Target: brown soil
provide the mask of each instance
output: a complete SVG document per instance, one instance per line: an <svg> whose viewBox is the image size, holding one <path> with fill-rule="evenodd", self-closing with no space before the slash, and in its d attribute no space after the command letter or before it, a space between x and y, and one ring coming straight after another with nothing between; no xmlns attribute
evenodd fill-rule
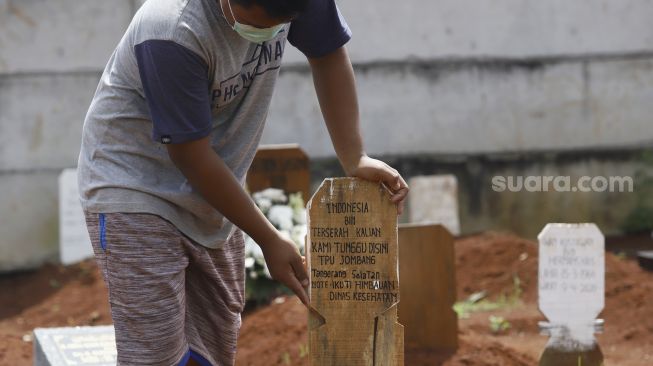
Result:
<svg viewBox="0 0 653 366"><path fill-rule="evenodd" d="M457 239L456 246L457 286L459 300L477 291L486 291L490 298L494 299L514 291L514 278L519 278L523 291L521 305L496 311L472 314L469 318L460 320L460 348L452 354L425 351L407 353L406 365L484 366L495 365L535 365L547 341L546 337L539 334L536 321L544 319L537 309L537 247L535 243L507 234L488 233ZM110 324L105 287L92 260L70 267L48 265L36 272L0 277L0 365L32 365L31 329L38 327ZM605 332L597 337L604 353L607 365L631 366L653 364L653 274L642 271L634 261L621 259L611 254L606 254L606 306L602 315L606 323ZM296 298L289 298L249 314L244 319L238 350L237 365L306 365L306 311ZM510 323L512 328L501 334L493 334L489 328L488 315L504 316Z"/></svg>
<svg viewBox="0 0 653 366"><path fill-rule="evenodd" d="M47 265L35 272L0 276L0 365L32 365L32 352L31 331L38 327L48 327L90 325L110 324L111 320L108 305L108 299L105 286L93 261L88 261L68 267Z"/></svg>
<svg viewBox="0 0 653 366"><path fill-rule="evenodd" d="M487 233L458 239L455 244L456 256L458 298L464 301L470 294L480 291L486 291L490 299L497 299L502 294L509 296L515 290L514 280L518 277L523 292L520 305L496 311L475 313L459 322L460 347L455 354L432 352L407 352L406 357L406 366L429 365L458 366L471 366L536 365L548 339L539 333L537 322L544 319L537 307L537 243L508 234L496 233ZM606 307L601 315L605 320L605 332L597 336L605 357L605 365L631 366L653 365L653 274L643 271L634 260L620 259L611 253L606 253ZM275 304L253 313L244 319L237 364L251 366L286 365L308 365L304 352L306 345L305 323L308 315L298 300L292 298L281 304ZM489 330L489 315L501 316L510 322L512 328L501 334L494 334Z"/></svg>

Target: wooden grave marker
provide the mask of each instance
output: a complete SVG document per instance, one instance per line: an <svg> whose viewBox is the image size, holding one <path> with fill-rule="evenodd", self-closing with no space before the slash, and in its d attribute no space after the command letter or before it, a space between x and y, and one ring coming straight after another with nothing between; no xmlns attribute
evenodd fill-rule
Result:
<svg viewBox="0 0 653 366"><path fill-rule="evenodd" d="M401 284L399 311L398 310L399 321L404 327L406 349L427 350L443 350L454 351L458 346L458 318L453 308L456 298L454 243L453 237L443 225L434 225L406 224L399 227L399 269Z"/></svg>
<svg viewBox="0 0 653 366"><path fill-rule="evenodd" d="M309 159L305 152L296 144L285 144L283 145L263 145L258 149L247 175L247 185L250 192L253 193L269 188L278 188L283 190L288 193L302 192L304 200L308 199L310 192L310 182Z"/></svg>
<svg viewBox="0 0 653 366"><path fill-rule="evenodd" d="M309 220L307 250L309 271L311 278L309 324L309 358L311 366L403 366L403 328L397 321L397 307L400 295L398 278L397 211L386 188L380 184L353 178L331 178L324 181L308 204Z"/></svg>

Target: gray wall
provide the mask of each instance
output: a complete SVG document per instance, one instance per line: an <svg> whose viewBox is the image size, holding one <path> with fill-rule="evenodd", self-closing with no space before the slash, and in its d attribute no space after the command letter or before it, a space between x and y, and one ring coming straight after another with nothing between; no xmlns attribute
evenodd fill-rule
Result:
<svg viewBox="0 0 653 366"><path fill-rule="evenodd" d="M581 59L536 60L532 61L502 60L410 62L358 66L357 71L363 129L368 151L373 154L441 153L475 153L515 151L585 149L643 146L652 142L653 90L653 57L610 56ZM272 143L300 140L312 156L329 156L333 151L319 113L310 81L310 73L300 66L285 71L273 102L264 141Z"/></svg>
<svg viewBox="0 0 653 366"><path fill-rule="evenodd" d="M462 155L458 154L427 154L395 156L383 156L384 160L407 176L450 174L457 176L458 187L459 211L463 235L488 230L510 231L533 240L548 222L595 222L606 235L621 234L627 225L641 227L646 219L649 230L653 228L653 147L646 150L637 149L553 152L504 153ZM509 189L500 192L494 191L492 179L496 176L507 177L549 176L569 177L569 188L573 190L579 177L600 177L621 176L632 177L633 190L629 191L630 185L624 184L624 191L615 183L613 192L609 188L602 192L574 192L556 191L552 186L547 191L535 192L524 189L515 193ZM332 158L322 158L311 161L312 188L316 190L324 176L337 176L342 174L337 160ZM404 214L399 218L400 222L410 222L410 215Z"/></svg>
<svg viewBox="0 0 653 366"><path fill-rule="evenodd" d="M539 1L517 0L484 1L472 0L402 1L384 0L340 1L342 10L354 33L349 49L357 70L364 131L376 131L366 134L366 146L372 154L439 153L468 153L543 150L611 148L653 143L653 130L651 126L653 87L653 26L653 0L555 0ZM289 49L286 59L294 67L286 70L276 94L264 140L273 143L299 139L312 156L327 156L333 153L324 128L315 128L320 122L319 110L301 54ZM406 132L402 134L392 133L392 139L377 135L379 131L396 131L399 125Z"/></svg>
<svg viewBox="0 0 653 366"><path fill-rule="evenodd" d="M57 178L62 168L75 167L79 148L83 119L96 87L102 69L129 22L136 6L132 0L103 1L99 0L76 1L72 0L0 0L0 272L10 270L34 267L45 260L55 258L58 252L58 193Z"/></svg>
<svg viewBox="0 0 653 366"><path fill-rule="evenodd" d="M516 0L439 0L435 1L343 0L339 4L355 35L348 47L357 73L365 139L369 153L390 156L419 156L433 154L451 154L461 157L489 153L540 151L635 149L653 143L651 123L653 90L653 0L560 0L538 1ZM62 168L75 167L83 118L104 65L138 5L139 0L12 0L0 0L0 271L32 267L57 254L57 176ZM302 56L289 47L263 141L269 143L299 142L312 158L330 158L333 154L315 99L310 76ZM475 229L511 225L502 215L495 220L469 214ZM512 202L510 212L526 208L520 205Z"/></svg>

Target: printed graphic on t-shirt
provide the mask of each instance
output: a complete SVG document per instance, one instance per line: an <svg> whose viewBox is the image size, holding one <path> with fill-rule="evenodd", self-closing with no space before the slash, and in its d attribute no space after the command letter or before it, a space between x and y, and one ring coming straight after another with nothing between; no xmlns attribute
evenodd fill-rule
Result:
<svg viewBox="0 0 653 366"><path fill-rule="evenodd" d="M231 102L243 92L247 90L253 82L254 78L270 71L279 69L281 65L286 40L284 36L277 39L256 46L251 56L242 66L240 72L218 83L219 87L211 90L211 104L212 110L219 109L225 106Z"/></svg>

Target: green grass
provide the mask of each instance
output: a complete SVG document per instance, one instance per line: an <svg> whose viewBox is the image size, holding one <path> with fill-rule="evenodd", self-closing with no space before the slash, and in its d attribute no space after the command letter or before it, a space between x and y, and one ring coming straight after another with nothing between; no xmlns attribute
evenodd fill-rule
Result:
<svg viewBox="0 0 653 366"><path fill-rule="evenodd" d="M504 318L503 317L491 315L489 318L490 325L490 329L494 334L498 334L506 331L510 329L511 327L511 323Z"/></svg>
<svg viewBox="0 0 653 366"><path fill-rule="evenodd" d="M523 291L521 287L521 280L517 275L513 275L513 288L510 294L501 294L494 302L486 298L487 295L485 291L476 292L463 301L455 303L453 307L459 318L468 318L471 313L493 311L514 307L522 304L521 297Z"/></svg>
<svg viewBox="0 0 653 366"><path fill-rule="evenodd" d="M283 363L287 365L291 365L291 360L290 356L288 352L284 352L281 356L281 359Z"/></svg>
<svg viewBox="0 0 653 366"><path fill-rule="evenodd" d="M302 358L306 357L308 354L308 345L306 344L301 344L299 347L299 357Z"/></svg>

